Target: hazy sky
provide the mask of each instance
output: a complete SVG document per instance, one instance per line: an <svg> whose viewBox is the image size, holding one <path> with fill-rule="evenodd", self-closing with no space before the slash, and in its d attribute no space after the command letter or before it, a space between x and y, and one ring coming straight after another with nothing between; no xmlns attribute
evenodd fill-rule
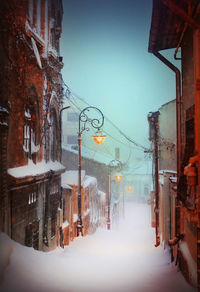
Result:
<svg viewBox="0 0 200 292"><path fill-rule="evenodd" d="M108 117L123 131L132 138L141 144L148 145L148 130L147 115L149 111L156 111L163 104L175 98L175 74L154 56L148 52L148 45L151 20L152 6L152 0L63 0L64 9L63 28L61 42L61 54L64 58L63 79L73 91L83 98L90 104L98 107Z"/></svg>

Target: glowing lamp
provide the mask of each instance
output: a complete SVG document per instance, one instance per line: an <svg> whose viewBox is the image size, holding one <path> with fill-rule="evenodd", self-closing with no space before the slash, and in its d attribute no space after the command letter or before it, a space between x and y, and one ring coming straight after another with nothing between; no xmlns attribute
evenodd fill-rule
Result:
<svg viewBox="0 0 200 292"><path fill-rule="evenodd" d="M122 176L120 175L116 175L115 178L118 183L122 178Z"/></svg>
<svg viewBox="0 0 200 292"><path fill-rule="evenodd" d="M130 191L130 193L133 189L133 187L132 186L128 186L128 191Z"/></svg>
<svg viewBox="0 0 200 292"><path fill-rule="evenodd" d="M105 135L102 135L98 136L94 136L92 137L95 143L96 142L98 144L102 144L104 141L106 137Z"/></svg>

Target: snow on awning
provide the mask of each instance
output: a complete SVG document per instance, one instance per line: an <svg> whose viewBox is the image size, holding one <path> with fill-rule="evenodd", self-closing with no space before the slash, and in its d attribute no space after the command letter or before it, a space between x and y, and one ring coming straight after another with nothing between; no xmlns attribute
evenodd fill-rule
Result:
<svg viewBox="0 0 200 292"><path fill-rule="evenodd" d="M65 168L60 162L56 161L50 161L46 163L44 160L35 164L32 160L28 160L28 164L23 166L13 168L9 168L7 172L8 172L9 175L15 178L20 179L28 177L34 177L42 175L47 173L51 171L56 172L62 172L66 169Z"/></svg>

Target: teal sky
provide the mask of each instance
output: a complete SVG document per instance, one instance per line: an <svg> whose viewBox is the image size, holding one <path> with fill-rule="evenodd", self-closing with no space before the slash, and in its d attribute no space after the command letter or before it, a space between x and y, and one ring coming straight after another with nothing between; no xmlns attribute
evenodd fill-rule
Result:
<svg viewBox="0 0 200 292"><path fill-rule="evenodd" d="M148 52L148 45L151 20L152 6L151 0L68 0L63 0L64 11L63 26L61 42L61 54L64 58L64 67L62 71L64 81L70 88L74 92L84 99L90 104L99 108L115 124L130 137L139 143L148 147L148 130L147 115L149 111L156 111L163 104L175 98L175 76L173 72L164 65L158 59ZM171 57L171 52L164 53Z"/></svg>

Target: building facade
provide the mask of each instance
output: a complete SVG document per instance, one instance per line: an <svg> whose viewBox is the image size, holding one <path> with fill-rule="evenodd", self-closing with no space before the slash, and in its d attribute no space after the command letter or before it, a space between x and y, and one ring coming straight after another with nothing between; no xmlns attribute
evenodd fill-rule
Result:
<svg viewBox="0 0 200 292"><path fill-rule="evenodd" d="M0 79L1 97L0 102L1 130L0 171L1 186L0 195L3 202L0 213L0 230L6 233L13 239L22 244L42 250L49 250L53 248L59 243L58 212L61 196L61 174L65 168L59 163L61 147L60 140L60 125L59 120L62 103L62 77L60 72L63 65L59 50L59 43L63 11L61 0L28 0L18 1L12 0L8 2L1 2L0 31L1 38L0 55L2 67Z"/></svg>
<svg viewBox="0 0 200 292"><path fill-rule="evenodd" d="M199 86L199 70L200 60L199 56L200 46L200 38L199 1L186 1L154 0L149 43L149 52L152 53L175 74L176 92L176 123L177 139L176 143L177 149L177 191L174 185L171 193L171 202L170 206L171 214L170 220L173 220L175 237L168 241L173 250L172 258L175 257L186 279L200 290L200 215L200 207L199 203L200 189L200 168L200 130L200 106L199 99L200 95ZM174 49L174 59L181 63L181 70L161 54L161 50Z"/></svg>
<svg viewBox="0 0 200 292"><path fill-rule="evenodd" d="M64 245L69 245L70 241L73 241L74 238L78 236L78 230L77 226L79 217L80 215L82 219L82 236L93 233L99 227L105 228L106 224L106 194L98 189L97 184L97 178L89 176L85 174L85 171L81 171L81 207L79 211L78 206L78 170L72 170L70 171L66 171L62 175L62 219L63 241Z"/></svg>

